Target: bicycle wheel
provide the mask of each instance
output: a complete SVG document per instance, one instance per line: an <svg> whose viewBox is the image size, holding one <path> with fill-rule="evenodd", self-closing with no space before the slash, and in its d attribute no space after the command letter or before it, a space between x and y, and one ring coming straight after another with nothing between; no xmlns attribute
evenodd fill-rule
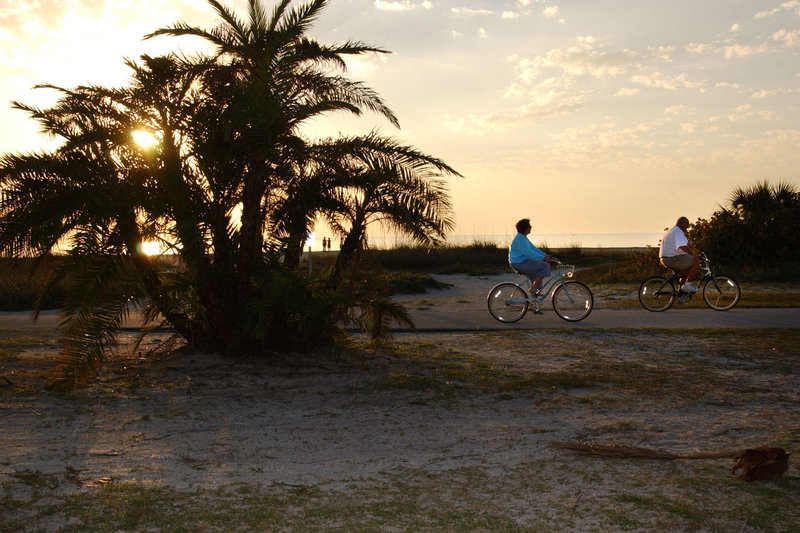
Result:
<svg viewBox="0 0 800 533"><path fill-rule="evenodd" d="M582 320L588 316L593 308L593 296L589 288L580 282L574 281L568 281L563 284L558 286L553 293L552 298L553 307L557 315L566 321L575 322Z"/></svg>
<svg viewBox="0 0 800 533"><path fill-rule="evenodd" d="M638 295L639 300L642 306L649 311L656 312L662 312L670 308L674 302L675 298L675 289L671 281L661 277L653 277L644 281L639 288Z"/></svg>
<svg viewBox="0 0 800 533"><path fill-rule="evenodd" d="M715 276L705 283L703 287L703 298L706 304L711 308L718 311L725 311L733 308L739 301L741 292L738 283L734 280L725 276Z"/></svg>
<svg viewBox="0 0 800 533"><path fill-rule="evenodd" d="M524 316L528 309L529 301L527 293L517 285L510 282L506 282L498 285L491 289L487 297L487 301L489 312L496 320L506 323L512 323L518 321Z"/></svg>

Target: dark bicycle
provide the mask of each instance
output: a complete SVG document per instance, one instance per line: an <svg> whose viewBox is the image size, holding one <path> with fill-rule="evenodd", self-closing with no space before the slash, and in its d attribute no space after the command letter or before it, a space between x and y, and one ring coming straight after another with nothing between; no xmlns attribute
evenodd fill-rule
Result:
<svg viewBox="0 0 800 533"><path fill-rule="evenodd" d="M726 276L717 276L712 273L710 261L705 253L700 253L700 268L699 273L703 275L695 281L702 286L701 292L704 301L710 308L719 311L725 311L733 308L739 301L741 293L739 284L731 278ZM672 269L674 274L669 279L659 276L652 277L644 281L641 285L638 292L639 301L645 309L654 312L662 312L670 308L676 300L681 303L688 303L694 294L680 289L679 275Z"/></svg>

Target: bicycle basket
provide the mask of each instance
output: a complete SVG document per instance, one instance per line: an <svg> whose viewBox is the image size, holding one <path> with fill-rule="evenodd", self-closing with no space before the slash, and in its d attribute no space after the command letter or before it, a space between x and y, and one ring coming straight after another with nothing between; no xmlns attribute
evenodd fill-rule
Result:
<svg viewBox="0 0 800 533"><path fill-rule="evenodd" d="M560 264L556 266L557 272L566 278L571 278L574 274L575 265Z"/></svg>

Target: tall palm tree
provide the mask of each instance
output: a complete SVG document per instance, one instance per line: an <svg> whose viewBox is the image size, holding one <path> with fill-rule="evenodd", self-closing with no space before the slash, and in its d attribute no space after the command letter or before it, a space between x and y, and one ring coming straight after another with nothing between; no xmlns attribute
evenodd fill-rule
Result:
<svg viewBox="0 0 800 533"><path fill-rule="evenodd" d="M226 115L232 139L231 148L246 162L238 197L241 208L237 279L241 291L247 294L254 264L264 245L264 235L271 232L276 221L270 219L274 190L280 190L294 177L290 161L301 160L306 142L301 136L301 126L311 119L336 110L359 114L365 109L379 113L397 126L397 118L376 93L362 84L331 73L330 67L345 68L344 56L386 52L382 49L351 41L338 45L325 46L308 37L307 32L329 0L313 0L292 8L293 0L281 0L269 15L259 0L248 0L248 21L241 20L233 11L216 0L207 0L222 21L218 27L209 30L180 23L153 32L148 37L164 35L200 37L215 46L216 67L228 76L233 94Z"/></svg>

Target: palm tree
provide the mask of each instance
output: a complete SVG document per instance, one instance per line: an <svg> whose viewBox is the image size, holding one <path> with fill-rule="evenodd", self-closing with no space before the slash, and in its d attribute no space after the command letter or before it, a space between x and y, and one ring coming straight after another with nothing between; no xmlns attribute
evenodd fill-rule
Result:
<svg viewBox="0 0 800 533"><path fill-rule="evenodd" d="M112 343L131 303L138 303L137 297L147 295L155 308L180 334L192 343L205 332L196 325L183 297L179 297L157 264L143 252L142 242L164 235L168 241L182 243L181 250L185 263L197 270L204 257L202 228L194 209L205 210L190 200L198 195L184 178L188 168L179 152L183 141L173 135L188 115L186 102L193 100L195 74L182 67L174 57L153 59L145 56L143 66L127 62L134 71L134 84L129 88L115 90L89 86L69 90L52 87L63 94L55 106L44 110L15 103L16 108L29 112L42 126L44 131L63 140L61 147L50 153L5 156L0 164L0 180L4 189L0 244L0 250L13 255L45 256L61 249L69 250L58 276L72 278L71 296L62 310L65 335L64 358L72 363L65 365L63 379L72 384L98 366L108 345ZM139 127L162 132L159 153L149 154L134 145L130 134Z"/></svg>
<svg viewBox="0 0 800 533"><path fill-rule="evenodd" d="M766 180L746 188L739 187L732 192L728 201L732 212L744 221L752 221L756 224L768 224L785 209L797 209L800 204L800 194L793 185L787 182L780 182L776 185L770 185Z"/></svg>
<svg viewBox="0 0 800 533"><path fill-rule="evenodd" d="M264 234L274 233L270 212L275 189L279 191L294 177L291 161L302 160L306 142L299 134L303 124L319 115L337 111L360 114L367 109L381 114L396 126L397 118L376 93L364 85L330 73L330 67L345 68L344 56L386 52L381 49L350 41L340 45L325 46L309 38L307 32L329 0L312 0L291 10L292 0L281 0L269 16L259 0L248 0L248 21L243 21L231 10L216 0L207 0L222 21L218 27L208 30L180 23L152 32L147 38L163 35L200 37L215 46L216 68L229 79L232 93L226 117L232 141L230 149L246 163L238 197L241 208L237 280L241 293L248 294L253 266L264 246Z"/></svg>
<svg viewBox="0 0 800 533"><path fill-rule="evenodd" d="M420 245L431 245L442 239L453 226L451 205L443 175L460 175L442 161L374 133L366 136L339 140L336 146L339 151L340 174L342 178L331 193L337 204L336 208L323 213L331 227L344 238L335 267L335 277L340 280L347 271L357 265L357 259L367 244L367 226L377 223L409 236Z"/></svg>
<svg viewBox="0 0 800 533"><path fill-rule="evenodd" d="M248 24L215 0L209 0L223 23L209 31L178 24L150 35L199 35L217 46L214 56L189 58L143 56L140 62L126 61L134 74L129 86L117 89L88 86L66 91L54 107L42 110L15 103L64 143L54 152L5 156L0 163L0 186L4 191L0 212L0 252L43 257L58 250L69 250L58 276L70 276L74 284L63 310L66 335L61 381L69 387L97 368L133 304L144 310L146 319L165 319L191 346L226 353L286 346L297 347L320 331L330 341L341 331L333 318L353 302L342 298L333 285L305 278L292 269L291 245L306 235L315 216L325 216L347 238L338 276L353 265L352 259L365 244L366 224L383 220L427 243L441 237L452 224L443 176L457 173L441 161L376 135L311 142L302 136L302 125L324 112L375 110L397 126L396 117L370 88L331 73L330 66L344 67L343 56L384 51L358 43L324 47L308 38L305 33L327 1L315 0L290 10L291 0L282 0L268 17L258 0L250 0ZM181 261L165 263L144 254L142 242L160 238ZM158 145L146 151L130 141L134 129L146 129L158 137ZM288 261L283 265L276 260L283 252Z"/></svg>

